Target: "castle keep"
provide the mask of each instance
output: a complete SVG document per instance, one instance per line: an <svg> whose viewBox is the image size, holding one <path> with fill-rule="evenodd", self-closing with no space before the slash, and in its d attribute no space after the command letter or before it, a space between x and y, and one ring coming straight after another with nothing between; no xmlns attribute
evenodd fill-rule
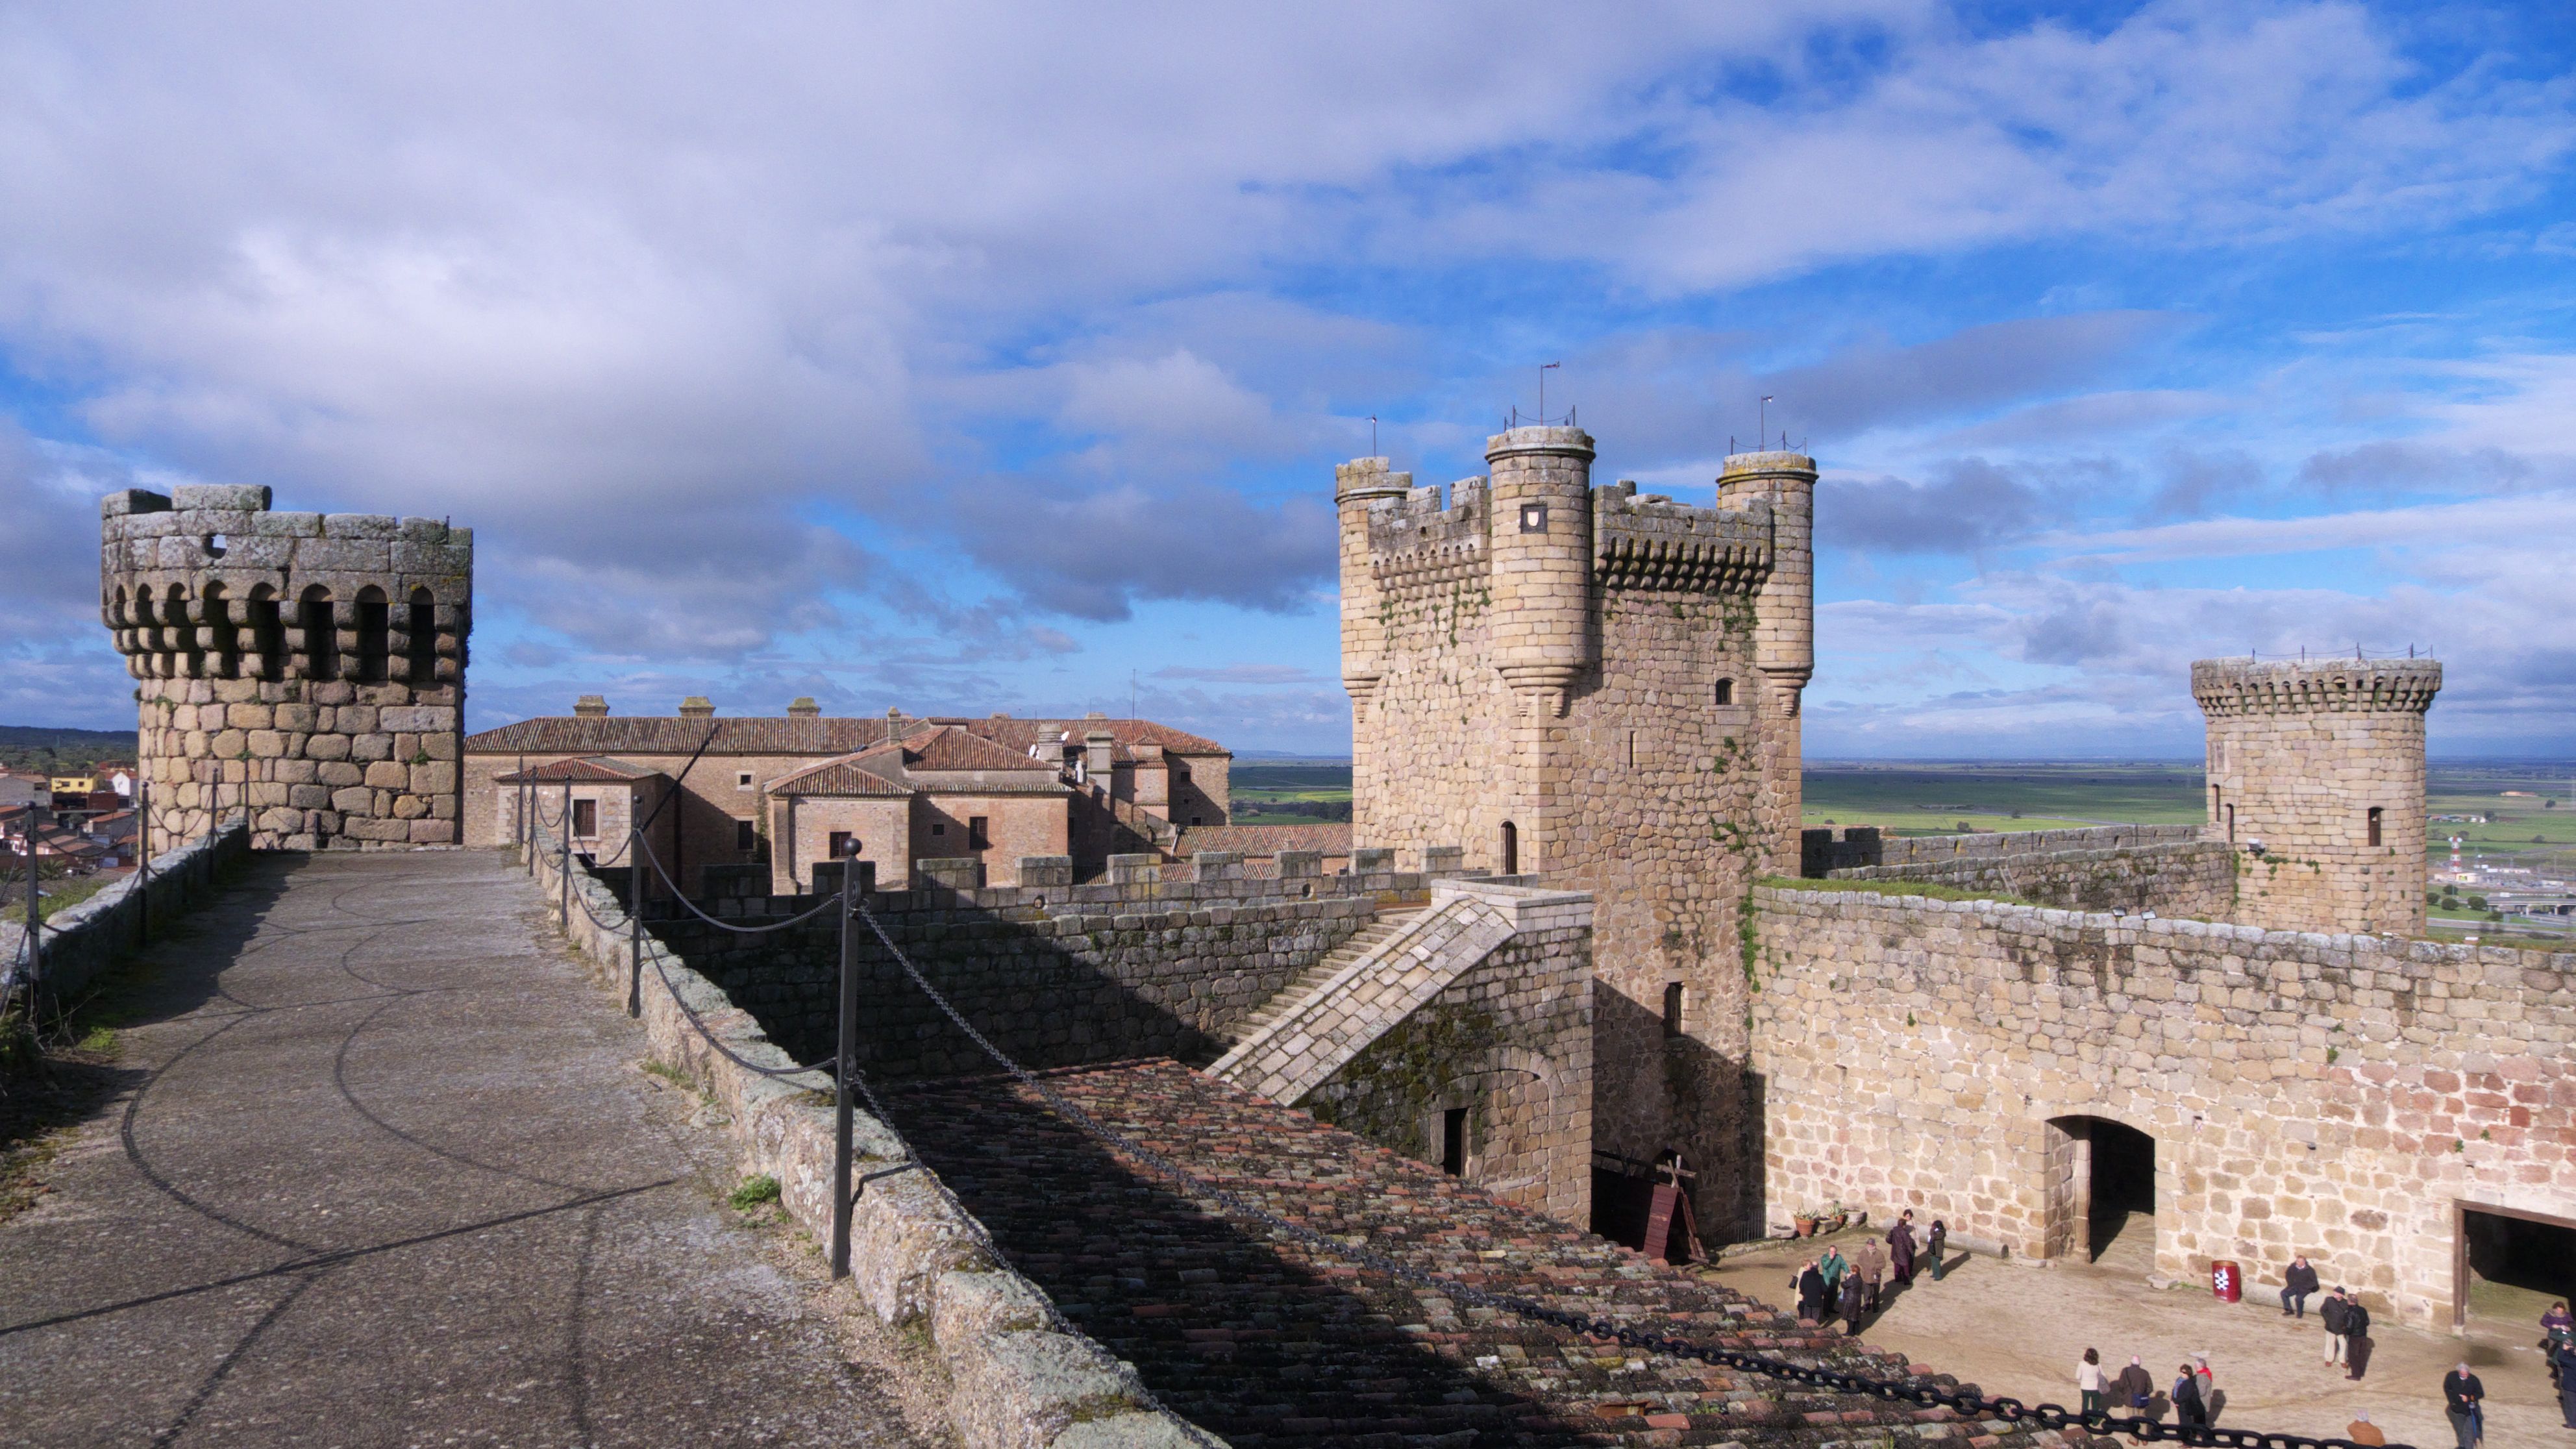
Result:
<svg viewBox="0 0 2576 1449"><path fill-rule="evenodd" d="M472 576L472 531L427 518L273 512L267 486L181 486L168 495L128 489L103 498L101 611L137 685L140 767L149 784L156 846L205 836L219 820L248 819L258 849L381 848L460 843L459 753Z"/></svg>
<svg viewBox="0 0 2576 1449"><path fill-rule="evenodd" d="M1354 844L1458 843L1467 869L1537 877L1594 895L1595 1149L1637 1172L1673 1151L1710 1183L1747 1177L1742 1082L1748 1012L1741 914L1755 876L1797 869L1800 694L1812 670L1811 459L1784 451L1727 458L1713 508L1591 483L1594 441L1578 427L1518 427L1488 440L1490 476L1422 489L1375 457L1337 469L1344 676L1354 707ZM1702 1187L1701 1211L1725 1220L1742 1209Z"/></svg>

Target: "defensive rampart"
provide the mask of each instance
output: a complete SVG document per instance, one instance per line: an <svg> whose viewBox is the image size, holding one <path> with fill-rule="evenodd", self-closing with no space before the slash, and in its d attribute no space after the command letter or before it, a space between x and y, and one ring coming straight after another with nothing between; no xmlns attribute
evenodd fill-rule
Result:
<svg viewBox="0 0 2576 1449"><path fill-rule="evenodd" d="M171 849L150 862L148 882L140 875L118 882L40 923L41 986L47 1000L59 1006L69 1004L118 957L139 947L153 931L212 896L218 873L248 855L250 831L237 823ZM0 922L0 981L25 971L25 927Z"/></svg>
<svg viewBox="0 0 2576 1449"><path fill-rule="evenodd" d="M2231 1258L2264 1283L2300 1252L2375 1305L2418 1323L2448 1327L2453 1317L2460 1210L2483 1207L2576 1217L2576 956L2024 907L1775 886L1757 890L1755 1063L1764 1108L1769 1216L1840 1199L1889 1214L1902 1205L2027 1258L2079 1253L2086 1247L2085 1145L2095 1122L2115 1122L2154 1138L2156 1265L2178 1278Z"/></svg>
<svg viewBox="0 0 2576 1449"><path fill-rule="evenodd" d="M1929 837L1882 837L1875 829L1851 827L1838 842L1830 830L1807 830L1802 855L1812 874L1832 879L1911 881L2004 896L2059 908L2228 919L2236 891L2235 854L2224 842L2205 840L2199 827L2187 825L2125 825L2075 830L1975 833Z"/></svg>

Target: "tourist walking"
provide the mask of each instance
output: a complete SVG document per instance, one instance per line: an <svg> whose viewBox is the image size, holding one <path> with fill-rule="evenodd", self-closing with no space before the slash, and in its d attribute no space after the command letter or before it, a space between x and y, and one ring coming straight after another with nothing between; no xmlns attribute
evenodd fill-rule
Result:
<svg viewBox="0 0 2576 1449"><path fill-rule="evenodd" d="M2144 1369L2140 1358L2134 1355L2116 1377L2113 1384L2114 1394L2134 1413L2142 1413L2148 1408L2154 1395L2154 1387L2151 1373Z"/></svg>
<svg viewBox="0 0 2576 1449"><path fill-rule="evenodd" d="M2576 1340L2562 1339L2552 1344L2550 1352L2566 1428L2576 1429Z"/></svg>
<svg viewBox="0 0 2576 1449"><path fill-rule="evenodd" d="M2544 1335L2542 1343L2545 1358L2552 1364L2552 1382L2564 1386L2564 1380L2556 1367L2560 1357L2558 1350L2563 1346L2576 1342L2576 1315L2572 1315L2565 1301L2553 1302L2539 1320Z"/></svg>
<svg viewBox="0 0 2576 1449"><path fill-rule="evenodd" d="M2320 1318L2325 1334L2324 1362L2330 1365L2345 1362L2347 1348L2346 1333L2350 1307L2343 1288L2338 1284L2320 1307Z"/></svg>
<svg viewBox="0 0 2576 1449"><path fill-rule="evenodd" d="M1844 1276L1839 1289L1839 1306L1841 1315L1846 1321L1847 1335L1857 1337L1861 1331L1864 1310L1865 1290L1858 1273L1849 1273Z"/></svg>
<svg viewBox="0 0 2576 1449"><path fill-rule="evenodd" d="M2370 1314L2357 1297L2347 1295L2345 1315L2345 1359L2348 1369L2348 1378L2356 1382L2363 1378L2373 1346L2369 1336Z"/></svg>
<svg viewBox="0 0 2576 1449"><path fill-rule="evenodd" d="M2077 1367L2076 1378L2080 1396L2081 1412L2088 1415L2104 1412L2106 1396L2106 1378L2102 1369L2098 1352L2095 1348L2087 1347Z"/></svg>
<svg viewBox="0 0 2576 1449"><path fill-rule="evenodd" d="M1819 1269L1824 1275L1828 1294L1839 1298L1842 1281L1849 1268L1848 1262L1839 1252L1838 1247L1828 1246L1819 1261Z"/></svg>
<svg viewBox="0 0 2576 1449"><path fill-rule="evenodd" d="M1910 1285L1914 1269L1915 1247L1912 1231L1913 1212L1907 1208L1891 1226L1886 1236L1891 1262L1893 1279L1900 1286Z"/></svg>
<svg viewBox="0 0 2576 1449"><path fill-rule="evenodd" d="M1934 1281L1941 1281L1945 1274L1946 1264L1945 1260L1948 1235L1945 1222L1935 1218L1930 1230L1927 1249Z"/></svg>
<svg viewBox="0 0 2576 1449"><path fill-rule="evenodd" d="M2171 1400L2175 1407L2178 1424L2186 1428L2206 1427L2208 1421L2205 1402L2202 1396L2200 1382L2191 1364L2185 1363L2179 1367L2177 1379L2171 1391Z"/></svg>
<svg viewBox="0 0 2576 1449"><path fill-rule="evenodd" d="M1856 1270L1866 1284L1867 1310L1874 1314L1880 1310L1882 1285L1886 1274L1887 1255L1879 1240L1873 1237L1865 1242L1857 1255Z"/></svg>
<svg viewBox="0 0 2576 1449"><path fill-rule="evenodd" d="M2296 1256L2285 1273L2282 1291L2282 1315L2304 1318L2306 1300L2319 1289L2319 1280L2317 1272L2304 1256Z"/></svg>
<svg viewBox="0 0 2576 1449"><path fill-rule="evenodd" d="M2450 1419L2458 1449L2474 1449L2482 1435L2482 1414L2483 1384L2463 1360L2442 1381L2446 1416Z"/></svg>
<svg viewBox="0 0 2576 1449"><path fill-rule="evenodd" d="M2355 1443L2367 1446L2386 1446L2385 1433L2371 1422L2369 1414L2365 1411L2356 1413L2354 1421L2347 1426L2345 1437Z"/></svg>
<svg viewBox="0 0 2576 1449"><path fill-rule="evenodd" d="M2197 1381L2205 1419L2214 1421L2223 1402L2214 1387L2214 1377L2205 1351L2192 1354L2193 1368Z"/></svg>
<svg viewBox="0 0 2576 1449"><path fill-rule="evenodd" d="M1797 1295L1798 1315L1801 1320L1811 1324L1823 1322L1828 1314L1828 1300L1823 1277L1817 1261L1811 1258L1793 1278L1793 1285Z"/></svg>

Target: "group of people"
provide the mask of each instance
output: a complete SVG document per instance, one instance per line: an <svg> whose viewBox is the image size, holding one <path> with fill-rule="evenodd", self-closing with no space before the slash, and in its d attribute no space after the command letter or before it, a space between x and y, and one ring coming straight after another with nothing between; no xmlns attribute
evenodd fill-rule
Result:
<svg viewBox="0 0 2576 1449"><path fill-rule="evenodd" d="M2136 1355L2114 1375L2106 1375L2097 1349L2088 1347L2081 1357L2076 1374L2082 1412L2158 1416L2155 1378ZM2185 1427L2208 1427L2221 1401L2214 1388L2214 1375L2205 1353L2197 1353L2178 1367L2177 1378L2166 1394L2179 1424Z"/></svg>
<svg viewBox="0 0 2576 1449"><path fill-rule="evenodd" d="M2553 1302L2540 1321L2543 1332L2542 1345L2552 1381L2558 1391L2565 1426L2576 1430L2576 1315L2571 1315L2567 1302Z"/></svg>
<svg viewBox="0 0 2576 1449"><path fill-rule="evenodd" d="M1800 1320L1821 1325L1841 1316L1850 1335L1860 1334L1864 1319L1880 1310L1884 1285L1891 1279L1898 1287L1912 1284L1919 1251L1928 1257L1934 1281L1943 1277L1948 1236L1945 1222L1935 1219L1925 1240L1918 1245L1912 1210L1906 1209L1887 1231L1884 1250L1877 1239L1866 1240L1855 1256L1847 1260L1835 1245L1803 1264L1792 1280Z"/></svg>
<svg viewBox="0 0 2576 1449"><path fill-rule="evenodd" d="M2342 1285L2337 1285L2319 1306L2319 1317L2326 1336L2322 1359L2326 1364L2344 1366L2348 1380L2360 1381L2366 1371L2371 1347L2369 1336L2370 1316L2366 1307ZM2305 1319L2308 1299L2320 1290L2320 1277L2304 1255L2298 1255L2285 1271L2281 1294L2282 1316Z"/></svg>

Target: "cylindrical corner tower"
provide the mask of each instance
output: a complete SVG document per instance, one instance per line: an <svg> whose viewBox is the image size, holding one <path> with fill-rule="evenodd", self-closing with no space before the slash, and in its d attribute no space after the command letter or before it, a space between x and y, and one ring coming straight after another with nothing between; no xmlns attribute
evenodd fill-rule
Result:
<svg viewBox="0 0 2576 1449"><path fill-rule="evenodd" d="M1570 692L1595 657L1590 597L1593 531L1588 471L1595 455L1592 438L1578 427L1520 427L1489 438L1487 457L1491 471L1490 556L1494 661L1523 704L1541 716L1562 716Z"/></svg>
<svg viewBox="0 0 2576 1449"><path fill-rule="evenodd" d="M1721 510L1751 512L1767 507L1771 521L1772 563L1754 601L1755 666L1764 678L1767 725L1762 735L1764 796L1760 813L1766 849L1765 870L1794 875L1799 868L1802 791L1802 695L1814 672L1813 500L1818 471L1813 457L1795 452L1765 451L1728 455L1716 483L1716 503Z"/></svg>
<svg viewBox="0 0 2576 1449"><path fill-rule="evenodd" d="M2256 662L2250 658L2195 661L2191 686L2207 720L2207 800L2211 838L2232 842L2238 857L2237 923L2270 929L2415 935L2425 930L2425 715L2442 684L2442 666L2431 659Z"/></svg>
<svg viewBox="0 0 2576 1449"><path fill-rule="evenodd" d="M1410 491L1412 474L1391 472L1389 458L1369 456L1338 465L1335 472L1338 525L1342 677L1353 702L1355 727L1365 725L1370 697L1382 676L1384 627L1379 615L1379 596L1371 561L1368 522L1371 505L1402 498Z"/></svg>
<svg viewBox="0 0 2576 1449"><path fill-rule="evenodd" d="M222 821L248 819L258 849L384 849L460 841L460 746L472 569L472 532L430 519L272 512L266 486L198 486L165 495L130 489L103 498L101 613L137 681L139 767L151 790L154 849L203 836Z"/></svg>

